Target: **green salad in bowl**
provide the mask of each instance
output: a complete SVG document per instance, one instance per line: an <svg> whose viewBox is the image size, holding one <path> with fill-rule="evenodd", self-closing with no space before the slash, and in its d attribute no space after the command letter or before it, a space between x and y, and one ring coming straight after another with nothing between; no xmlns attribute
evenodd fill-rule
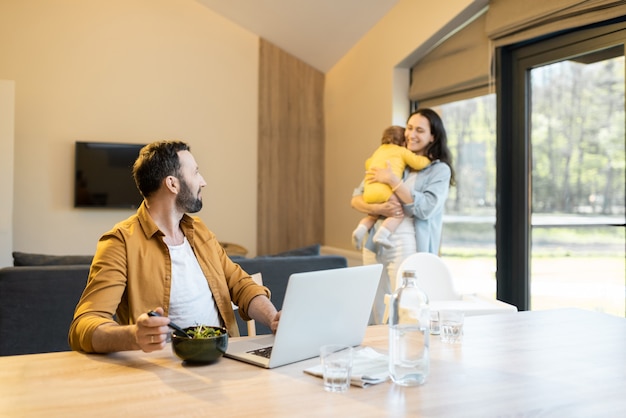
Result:
<svg viewBox="0 0 626 418"><path fill-rule="evenodd" d="M190 338L188 338L172 333L172 349L177 356L186 362L193 363L211 363L216 361L223 356L226 351L228 344L228 334L226 329L218 326L197 325L183 329Z"/></svg>

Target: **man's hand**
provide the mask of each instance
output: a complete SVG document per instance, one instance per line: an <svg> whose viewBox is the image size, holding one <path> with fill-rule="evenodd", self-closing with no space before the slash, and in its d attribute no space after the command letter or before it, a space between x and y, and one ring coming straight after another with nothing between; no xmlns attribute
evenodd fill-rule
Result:
<svg viewBox="0 0 626 418"><path fill-rule="evenodd" d="M277 330L281 314L282 311L278 311L271 322L270 327L271 330L273 334L275 334Z"/></svg>
<svg viewBox="0 0 626 418"><path fill-rule="evenodd" d="M161 315L152 317L147 315L147 313L142 314L139 316L135 325L135 340L140 349L146 353L163 349L166 344L169 331L168 325L171 320L167 317L163 317L164 311L162 308L156 308L154 311Z"/></svg>
<svg viewBox="0 0 626 418"><path fill-rule="evenodd" d="M166 317L151 317L144 313L138 317L136 324L130 325L120 325L113 322L104 324L97 327L94 332L92 338L92 342L93 352L101 353L105 353L140 349L145 352L150 352L163 349L166 344L167 337L169 330L167 324L171 321ZM165 314L162 308L156 308L155 311L161 315Z"/></svg>
<svg viewBox="0 0 626 418"><path fill-rule="evenodd" d="M276 309L269 299L269 298L264 295L256 295L251 301L248 307L248 313L249 317L267 326L275 333L277 328L280 317L280 313Z"/></svg>

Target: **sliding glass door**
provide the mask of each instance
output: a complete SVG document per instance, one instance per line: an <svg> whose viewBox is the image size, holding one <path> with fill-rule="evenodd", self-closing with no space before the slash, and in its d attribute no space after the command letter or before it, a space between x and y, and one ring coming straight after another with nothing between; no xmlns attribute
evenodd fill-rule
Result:
<svg viewBox="0 0 626 418"><path fill-rule="evenodd" d="M535 310L562 307L579 307L624 316L626 312L624 292L626 282L625 189L625 164L624 46L626 39L626 24L620 23L572 33L528 45L502 50L499 55L498 106L499 112L497 193L501 200L498 209L497 241L498 257L498 296L525 309Z"/></svg>
<svg viewBox="0 0 626 418"><path fill-rule="evenodd" d="M624 223L624 195L626 187L624 180L624 47L612 47L530 69L530 141L532 150L531 161L531 291L530 306L531 310L573 306L621 315L625 312L624 286L626 262L624 228L619 225Z"/></svg>

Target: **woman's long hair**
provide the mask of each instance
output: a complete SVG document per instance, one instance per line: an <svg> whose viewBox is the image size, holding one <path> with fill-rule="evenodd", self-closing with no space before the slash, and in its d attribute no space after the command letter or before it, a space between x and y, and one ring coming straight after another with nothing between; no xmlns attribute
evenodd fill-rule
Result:
<svg viewBox="0 0 626 418"><path fill-rule="evenodd" d="M447 164L451 169L450 185L455 185L455 172L453 166L453 158L448 146L447 134L442 120L438 114L433 110L429 108L425 108L417 110L410 115L407 121L414 115L418 114L426 118L429 122L431 132L435 140L426 148L426 155L432 160L438 159Z"/></svg>

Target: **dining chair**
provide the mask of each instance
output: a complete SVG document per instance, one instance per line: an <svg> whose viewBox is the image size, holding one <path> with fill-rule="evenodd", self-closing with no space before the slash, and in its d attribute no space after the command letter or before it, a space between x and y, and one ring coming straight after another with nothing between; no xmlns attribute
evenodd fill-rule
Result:
<svg viewBox="0 0 626 418"><path fill-rule="evenodd" d="M407 257L400 265L397 271L396 282L398 288L402 283L402 273L406 270L414 270L416 273L418 287L426 293L430 301L439 300L457 300L462 298L454 289L452 276L450 270L442 259L435 254L424 252L418 252ZM387 323L389 312L389 302L391 295L387 294L384 298L385 304L385 309L383 315L383 323Z"/></svg>
<svg viewBox="0 0 626 418"><path fill-rule="evenodd" d="M415 270L417 278L417 284L428 296L430 301L441 300L456 300L462 297L454 288L453 279L451 272L446 264L441 258L434 254L426 252L418 252L407 257L400 265L397 271L396 284L399 287L402 283L402 272L406 270Z"/></svg>
<svg viewBox="0 0 626 418"><path fill-rule="evenodd" d="M454 287L452 274L445 262L435 254L423 252L419 252L407 257L400 265L397 271L396 283L399 287L402 282L402 271L407 270L415 270L417 277L417 284L427 295L430 303L440 309L447 309L462 310L466 315L480 315L501 313L517 311L517 307L498 300L487 298L473 294L459 294ZM387 323L389 314L389 303L391 295L384 295L385 309L383 315L383 323Z"/></svg>

